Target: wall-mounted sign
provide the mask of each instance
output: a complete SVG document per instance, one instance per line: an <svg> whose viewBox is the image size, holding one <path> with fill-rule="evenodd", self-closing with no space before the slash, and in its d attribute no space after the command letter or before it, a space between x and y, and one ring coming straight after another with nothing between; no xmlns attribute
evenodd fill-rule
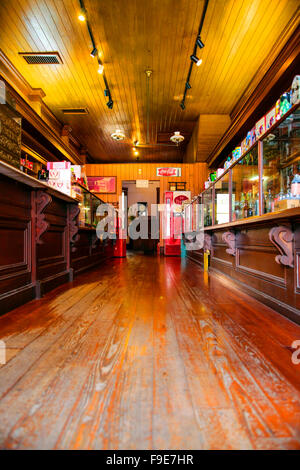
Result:
<svg viewBox="0 0 300 470"><path fill-rule="evenodd" d="M189 200L189 198L185 195L181 194L183 195L179 195L176 197L174 199L175 204L181 204L185 201Z"/></svg>
<svg viewBox="0 0 300 470"><path fill-rule="evenodd" d="M88 182L88 186L90 191L95 193L104 194L112 194L116 193L116 182L117 178L114 176L110 177L88 176L87 178Z"/></svg>
<svg viewBox="0 0 300 470"><path fill-rule="evenodd" d="M147 180L137 179L136 182L136 188L148 188L149 186L149 181Z"/></svg>
<svg viewBox="0 0 300 470"><path fill-rule="evenodd" d="M171 167L158 167L156 173L157 176L177 177L180 177L181 175L181 168Z"/></svg>
<svg viewBox="0 0 300 470"><path fill-rule="evenodd" d="M189 191L174 191L173 194L174 201L173 210L176 212L182 212L184 202L186 205L189 201L190 203L191 196L191 192Z"/></svg>

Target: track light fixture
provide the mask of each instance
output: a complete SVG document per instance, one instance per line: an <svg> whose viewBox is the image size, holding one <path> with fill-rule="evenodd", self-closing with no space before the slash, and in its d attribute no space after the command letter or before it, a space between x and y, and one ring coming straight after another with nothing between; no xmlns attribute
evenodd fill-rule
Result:
<svg viewBox="0 0 300 470"><path fill-rule="evenodd" d="M86 21L86 11L84 7L81 7L80 12L78 16L78 19L82 22Z"/></svg>
<svg viewBox="0 0 300 470"><path fill-rule="evenodd" d="M197 44L200 49L204 48L205 45L204 44L201 40L200 36L199 35L196 41Z"/></svg>
<svg viewBox="0 0 300 470"><path fill-rule="evenodd" d="M78 16L78 20L86 22L87 30L91 40L92 48L90 55L91 57L96 58L97 56L98 66L98 72L103 78L105 88L104 91L104 96L110 100L106 103L109 109L112 109L114 103L112 99L111 94L107 80L104 71L104 66L99 56L99 51L96 45L95 40L91 26L88 19L88 15L87 11L85 7L84 0L78 0L80 7L80 13Z"/></svg>
<svg viewBox="0 0 300 470"><path fill-rule="evenodd" d="M93 50L92 50L90 55L94 58L97 56L98 52L97 48L95 47L94 46Z"/></svg>
<svg viewBox="0 0 300 470"><path fill-rule="evenodd" d="M103 74L104 68L103 64L99 62L98 72L99 74Z"/></svg>
<svg viewBox="0 0 300 470"><path fill-rule="evenodd" d="M200 66L202 63L202 59L199 59L196 55L192 54L190 57L191 60L198 66Z"/></svg>
<svg viewBox="0 0 300 470"><path fill-rule="evenodd" d="M190 79L194 63L195 64L199 67L202 63L202 59L197 57L197 49L203 49L205 46L201 39L201 34L206 14L209 2L209 0L205 0L201 17L199 25L197 37L196 38L192 55L190 57L191 60L187 77L185 84L185 87L182 101L180 102L180 106L183 111L185 108L185 103L186 95L188 90L191 89Z"/></svg>

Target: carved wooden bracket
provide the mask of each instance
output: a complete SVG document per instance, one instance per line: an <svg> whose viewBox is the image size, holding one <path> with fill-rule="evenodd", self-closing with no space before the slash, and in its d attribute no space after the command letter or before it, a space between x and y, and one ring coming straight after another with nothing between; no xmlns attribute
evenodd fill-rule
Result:
<svg viewBox="0 0 300 470"><path fill-rule="evenodd" d="M79 228L77 222L77 217L79 214L80 210L78 206L76 205L73 205L69 206L69 225L70 243L74 244L75 242L79 240L79 236L78 234ZM72 251L75 251L75 248L72 248Z"/></svg>
<svg viewBox="0 0 300 470"><path fill-rule="evenodd" d="M97 247L97 243L99 239L98 238L96 233L93 233L91 241L91 248L94 249Z"/></svg>
<svg viewBox="0 0 300 470"><path fill-rule="evenodd" d="M204 236L204 241L203 248L204 252L208 250L212 253L212 235L205 233Z"/></svg>
<svg viewBox="0 0 300 470"><path fill-rule="evenodd" d="M236 254L236 242L235 233L228 231L222 235L222 240L227 244L229 248L226 249L226 253L227 253L230 255L235 256Z"/></svg>
<svg viewBox="0 0 300 470"><path fill-rule="evenodd" d="M41 239L41 237L47 229L48 229L49 225L45 220L45 215L43 212L47 205L52 202L52 197L48 194L42 190L38 190L36 196L36 243L38 244L42 244L43 242Z"/></svg>
<svg viewBox="0 0 300 470"><path fill-rule="evenodd" d="M294 235L292 231L289 227L285 226L279 226L277 227L273 227L269 232L269 239L278 250L281 253L275 257L275 261L280 264L290 267L294 267L294 260L293 245Z"/></svg>

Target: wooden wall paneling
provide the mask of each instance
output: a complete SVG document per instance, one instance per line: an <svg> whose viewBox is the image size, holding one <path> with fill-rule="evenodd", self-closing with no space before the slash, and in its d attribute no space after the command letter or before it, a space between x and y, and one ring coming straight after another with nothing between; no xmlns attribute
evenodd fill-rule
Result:
<svg viewBox="0 0 300 470"><path fill-rule="evenodd" d="M48 291L60 284L69 280L70 275L68 257L68 250L70 250L68 235L68 215L67 204L53 196L52 202L44 209L45 219L50 226L42 236L41 243L37 248L37 296L39 297Z"/></svg>
<svg viewBox="0 0 300 470"><path fill-rule="evenodd" d="M249 226L232 227L232 231L235 235L235 244L236 252L234 256L226 252L227 247L223 235L227 229L222 228L204 232L212 234L212 243L213 247L210 264L210 268L228 276L244 290L255 297L294 321L300 323L299 255L300 247L300 228L298 217L294 219L266 222ZM286 225L291 226L294 234L293 250L294 254L294 267L288 267L276 262L276 257L280 254L269 238L270 229L279 225ZM203 255L202 250L188 252L188 257L201 264L203 263Z"/></svg>
<svg viewBox="0 0 300 470"><path fill-rule="evenodd" d="M0 314L18 306L25 302L34 298L35 294L34 280L32 276L32 252L31 239L32 235L31 212L31 191L23 185L7 179L0 175L0 183L1 187L0 198L0 243L1 247L0 254Z"/></svg>

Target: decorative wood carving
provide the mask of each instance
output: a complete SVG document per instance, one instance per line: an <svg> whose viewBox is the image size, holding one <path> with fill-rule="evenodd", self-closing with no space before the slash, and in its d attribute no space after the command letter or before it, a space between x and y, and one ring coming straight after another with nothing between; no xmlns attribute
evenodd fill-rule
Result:
<svg viewBox="0 0 300 470"><path fill-rule="evenodd" d="M77 241L78 241L80 236L78 234L79 228L77 222L77 218L79 214L80 210L78 206L76 205L71 205L69 208L69 225L70 243L73 244ZM76 250L73 246L72 250L73 252Z"/></svg>
<svg viewBox="0 0 300 470"><path fill-rule="evenodd" d="M46 207L48 205L52 202L52 197L47 193L41 190L38 190L36 196L36 243L38 244L42 244L43 242L41 239L41 237L47 229L48 229L49 225L45 220L45 215L43 211Z"/></svg>
<svg viewBox="0 0 300 470"><path fill-rule="evenodd" d="M97 243L99 239L98 238L96 233L93 233L91 241L91 247L93 251L97 246Z"/></svg>
<svg viewBox="0 0 300 470"><path fill-rule="evenodd" d="M204 252L208 250L212 253L212 235L205 233L204 236L204 243L203 248Z"/></svg>
<svg viewBox="0 0 300 470"><path fill-rule="evenodd" d="M269 239L278 250L281 253L275 257L275 261L279 264L290 267L294 267L294 262L293 245L294 235L292 231L289 227L285 226L277 226L279 227L274 227L270 230L269 235Z"/></svg>
<svg viewBox="0 0 300 470"><path fill-rule="evenodd" d="M234 232L228 231L222 235L222 240L227 244L229 248L226 249L226 253L227 253L230 255L235 256L236 254L236 241Z"/></svg>

